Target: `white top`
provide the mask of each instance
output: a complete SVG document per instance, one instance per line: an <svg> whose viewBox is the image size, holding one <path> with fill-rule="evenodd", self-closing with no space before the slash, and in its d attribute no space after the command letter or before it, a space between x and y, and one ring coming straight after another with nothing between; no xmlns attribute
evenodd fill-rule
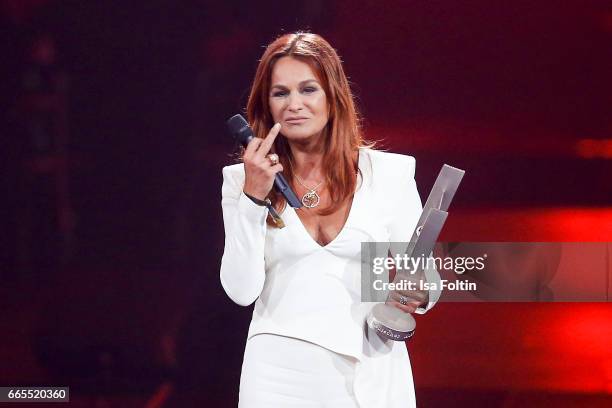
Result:
<svg viewBox="0 0 612 408"><path fill-rule="evenodd" d="M361 302L361 242L409 242L423 207L414 181L415 163L414 157L360 148L358 166L362 175L346 223L335 239L325 246L318 244L307 231L295 211L288 205L281 215L287 227L280 229L266 225L267 209L252 202L242 191L245 177L243 163L223 168L222 204L225 232L225 246L220 273L221 283L228 296L239 305L246 306L256 302L247 338L260 333L269 333L298 338L312 342L335 352L351 356L358 360L358 372L354 385L357 398L363 407L379 407L410 406L409 399L415 404L410 365L405 344L382 339L368 329L365 320L374 303ZM429 291L429 305L416 313L424 313L439 299L440 291ZM439 281L439 273L435 269L424 271L428 282Z"/></svg>

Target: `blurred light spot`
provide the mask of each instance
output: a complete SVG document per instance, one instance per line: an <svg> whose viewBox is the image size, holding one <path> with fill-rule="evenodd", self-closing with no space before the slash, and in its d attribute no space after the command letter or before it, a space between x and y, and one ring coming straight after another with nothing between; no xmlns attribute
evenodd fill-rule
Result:
<svg viewBox="0 0 612 408"><path fill-rule="evenodd" d="M575 148L576 152L580 157L589 158L601 158L612 159L612 139L581 139L576 143Z"/></svg>
<svg viewBox="0 0 612 408"><path fill-rule="evenodd" d="M608 32L612 32L612 15L611 11L606 13L602 13L600 17L601 27L604 31Z"/></svg>
<svg viewBox="0 0 612 408"><path fill-rule="evenodd" d="M444 226L440 240L445 241L513 241L536 242L540 241L567 242L594 241L599 242L608 242L612 234L612 207L593 208L583 207L515 208L510 209L481 207L470 209L458 209L454 210Z"/></svg>

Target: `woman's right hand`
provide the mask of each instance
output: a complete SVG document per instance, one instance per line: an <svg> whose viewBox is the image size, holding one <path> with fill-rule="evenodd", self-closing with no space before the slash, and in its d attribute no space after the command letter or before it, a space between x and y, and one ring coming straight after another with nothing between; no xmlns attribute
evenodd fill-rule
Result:
<svg viewBox="0 0 612 408"><path fill-rule="evenodd" d="M257 138L253 138L249 143L243 155L243 160L245 171L245 182L243 192L259 200L264 200L272 188L276 173L280 172L284 169L280 163L273 165L271 161L266 157L270 150L281 128L280 123L276 123L272 128L265 139Z"/></svg>

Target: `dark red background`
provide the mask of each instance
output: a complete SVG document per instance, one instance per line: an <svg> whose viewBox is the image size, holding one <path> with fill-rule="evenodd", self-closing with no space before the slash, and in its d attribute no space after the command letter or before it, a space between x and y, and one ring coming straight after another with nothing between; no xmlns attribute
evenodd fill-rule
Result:
<svg viewBox="0 0 612 408"><path fill-rule="evenodd" d="M612 78L612 7L608 1L454 1L310 2L115 1L6 1L0 1L1 105L2 212L0 310L0 385L70 384L74 405L137 406L235 406L239 373L250 309L237 307L222 292L217 274L224 240L220 206L221 167L230 163L234 145L224 131L224 119L242 110L262 46L281 33L307 27L325 36L340 51L363 113L366 135L390 150L413 155L417 160L417 184L424 197L443 163L467 170L442 237L446 241L610 241L612 236ZM408 343L420 406L608 406L612 399L612 309L608 303L445 304L418 318L418 334ZM50 156L31 159L21 151L15 112L20 93L19 80L29 42L39 34L49 34L57 45L58 63L70 79L67 106L70 139L67 166ZM35 236L29 243L39 262L26 270L18 264L17 239L24 203L35 203L37 214L50 214L51 225L60 226L54 211L63 204L49 180L62 172L68 176L70 201L75 213L75 250L68 263L57 264L53 245L58 236ZM577 278L588 277L589 270L576 270ZM29 174L41 184L24 182Z"/></svg>

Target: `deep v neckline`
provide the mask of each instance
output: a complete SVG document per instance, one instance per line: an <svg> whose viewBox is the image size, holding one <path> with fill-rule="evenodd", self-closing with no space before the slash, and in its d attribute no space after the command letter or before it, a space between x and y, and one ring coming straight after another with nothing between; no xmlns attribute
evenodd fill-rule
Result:
<svg viewBox="0 0 612 408"><path fill-rule="evenodd" d="M299 223L300 227L303 232L314 245L321 249L329 248L333 244L337 242L349 225L358 204L359 204L362 187L364 183L363 176L363 171L361 167L363 162L363 149L360 148L358 154L358 170L359 168L356 190L351 201L348 215L341 228L334 238L325 245L321 245L309 232L297 213L296 209L290 206L292 212L296 219L296 222ZM358 181L361 176L361 182Z"/></svg>

